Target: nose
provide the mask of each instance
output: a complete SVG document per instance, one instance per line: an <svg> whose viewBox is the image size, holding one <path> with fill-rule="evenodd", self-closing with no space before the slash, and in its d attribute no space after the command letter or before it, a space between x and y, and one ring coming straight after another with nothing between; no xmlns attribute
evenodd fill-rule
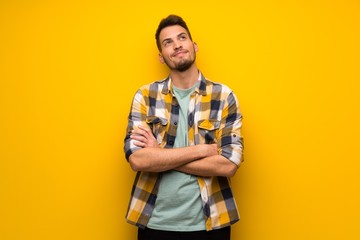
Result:
<svg viewBox="0 0 360 240"><path fill-rule="evenodd" d="M182 48L182 45L180 41L176 40L174 42L173 48L174 46L174 50L177 50Z"/></svg>

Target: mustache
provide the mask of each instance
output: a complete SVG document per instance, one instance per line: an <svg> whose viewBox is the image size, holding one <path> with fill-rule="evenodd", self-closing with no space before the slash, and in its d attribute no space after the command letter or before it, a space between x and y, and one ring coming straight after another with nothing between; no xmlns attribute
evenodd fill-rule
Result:
<svg viewBox="0 0 360 240"><path fill-rule="evenodd" d="M175 56L179 53L185 53L188 51L184 49L178 49L180 50L176 50L173 54L172 56Z"/></svg>

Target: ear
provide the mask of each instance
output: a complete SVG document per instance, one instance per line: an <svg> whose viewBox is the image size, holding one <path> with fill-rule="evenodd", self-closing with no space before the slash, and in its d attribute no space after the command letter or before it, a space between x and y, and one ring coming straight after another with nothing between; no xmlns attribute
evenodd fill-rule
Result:
<svg viewBox="0 0 360 240"><path fill-rule="evenodd" d="M161 53L159 53L159 60L163 65L165 63L164 59Z"/></svg>
<svg viewBox="0 0 360 240"><path fill-rule="evenodd" d="M198 52L199 49L197 43L195 42L193 42L194 46L195 52Z"/></svg>

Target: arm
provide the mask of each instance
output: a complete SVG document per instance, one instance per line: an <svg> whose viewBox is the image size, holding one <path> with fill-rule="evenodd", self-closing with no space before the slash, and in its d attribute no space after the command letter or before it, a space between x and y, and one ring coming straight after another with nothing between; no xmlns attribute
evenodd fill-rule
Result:
<svg viewBox="0 0 360 240"><path fill-rule="evenodd" d="M128 154L128 159L133 170L138 171L142 171L159 172L174 169L187 173L202 176L223 176L230 177L234 175L238 167L243 160L242 156L243 142L240 132L241 124L241 116L235 96L231 94L228 98L224 107L222 121L218 142L218 145L214 144L202 144L188 147L173 149L163 149L158 146L157 142L152 133L149 129L138 124L138 128L133 124L132 130L129 137L138 149ZM136 100L133 105L133 111L140 112L142 103ZM132 123L137 116L136 113L132 118ZM220 146L221 154L217 153Z"/></svg>
<svg viewBox="0 0 360 240"><path fill-rule="evenodd" d="M200 176L218 176L231 177L236 173L238 166L221 155L215 155L213 156L212 156L200 159L198 161L194 161L183 165L177 168L176 169L176 170L190 174Z"/></svg>
<svg viewBox="0 0 360 240"><path fill-rule="evenodd" d="M236 172L240 164L243 160L243 139L240 131L242 124L242 117L236 97L231 91L226 100L222 113L221 123L218 132L217 142L221 153L218 155L209 157L183 165L176 170L195 175L204 176L219 176L232 177Z"/></svg>
<svg viewBox="0 0 360 240"><path fill-rule="evenodd" d="M140 171L159 172L173 169L193 175L206 176L219 176L232 177L235 173L237 169L237 165L230 161L226 158L218 154L217 148L217 144L203 144L181 148L169 149L164 149L160 148L151 132L151 130L143 126L140 126L132 132L131 138L136 140L135 144L142 148L132 154L129 158L130 165L134 171Z"/></svg>
<svg viewBox="0 0 360 240"><path fill-rule="evenodd" d="M138 171L159 172L166 171L171 169L175 169L180 166L191 162L195 162L199 160L204 158L213 156L218 155L217 146L216 144L203 144L192 146L180 148L168 149L160 148L157 143L150 129L143 126L139 126L138 128L133 130L130 137L134 140L135 145L142 148L130 155L129 160L131 166L134 171Z"/></svg>

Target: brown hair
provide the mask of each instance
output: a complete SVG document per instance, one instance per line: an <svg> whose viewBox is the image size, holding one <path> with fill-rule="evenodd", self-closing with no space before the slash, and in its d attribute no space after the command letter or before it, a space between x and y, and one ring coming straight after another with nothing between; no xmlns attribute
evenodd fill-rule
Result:
<svg viewBox="0 0 360 240"><path fill-rule="evenodd" d="M189 30L186 23L180 16L174 15L170 15L167 17L162 19L156 31L155 37L156 39L156 43L159 51L161 51L161 46L159 37L161 30L169 26L171 26L178 25L182 27L186 30L188 34L190 39L192 40L192 38Z"/></svg>

